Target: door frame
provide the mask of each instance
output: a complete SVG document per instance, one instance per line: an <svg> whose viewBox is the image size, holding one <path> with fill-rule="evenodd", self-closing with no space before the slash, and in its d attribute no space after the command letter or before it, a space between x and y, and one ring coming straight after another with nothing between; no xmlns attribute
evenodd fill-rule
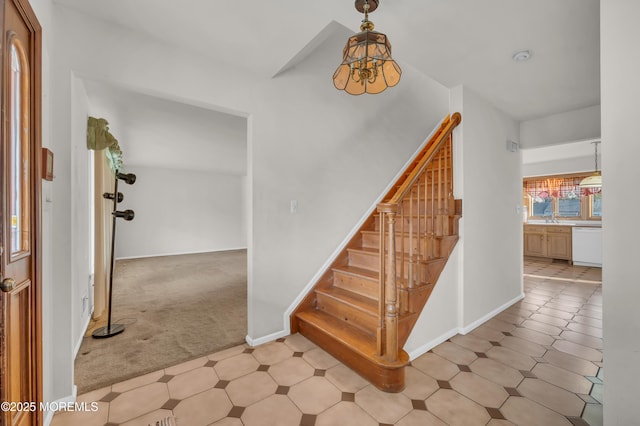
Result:
<svg viewBox="0 0 640 426"><path fill-rule="evenodd" d="M43 402L42 337L42 204L41 196L42 188L42 84L42 28L28 0L2 0L0 7L0 33L4 43L5 37L5 4L11 2L16 6L31 34L32 42L28 53L32 70L30 78L33 100L31 104L32 134L33 139L30 152L32 191L30 195L32 208L30 222L32 231L31 236L32 263L31 270L33 295L30 308L32 316L31 345L31 364L32 368L31 379L32 395L36 401L21 401L25 402L35 402L38 408L33 413L36 425L43 425L43 412L39 410L39 403ZM4 394L4 387L6 383L6 373L7 359L3 352L0 356L0 394ZM6 48L0 48L0 60L3 65L0 69L0 79L4 88L5 84L4 66L6 59ZM0 317L0 344L5 345L4 308L3 313ZM4 154L0 154L3 165L5 160ZM2 210L7 211L2 199ZM4 127L0 134L4 135ZM0 125L4 123L4 116Z"/></svg>

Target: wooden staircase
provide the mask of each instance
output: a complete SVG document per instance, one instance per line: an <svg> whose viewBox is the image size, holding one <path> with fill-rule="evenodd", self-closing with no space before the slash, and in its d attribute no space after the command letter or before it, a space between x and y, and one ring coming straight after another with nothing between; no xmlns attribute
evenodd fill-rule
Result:
<svg viewBox="0 0 640 426"><path fill-rule="evenodd" d="M291 315L291 333L299 332L320 346L382 390L390 392L400 392L405 386L404 368L410 360L403 348L447 261L458 240L458 225L462 209L461 200L453 199L453 166L452 131L461 121L460 113L445 119L435 134L377 207L377 211L370 216L305 298Z"/></svg>

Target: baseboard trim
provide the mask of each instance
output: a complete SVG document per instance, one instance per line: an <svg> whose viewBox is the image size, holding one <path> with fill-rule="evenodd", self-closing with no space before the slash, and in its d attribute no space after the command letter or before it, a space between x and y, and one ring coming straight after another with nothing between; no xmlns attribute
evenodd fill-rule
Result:
<svg viewBox="0 0 640 426"><path fill-rule="evenodd" d="M261 345L289 335L290 331L286 330L282 330L262 337L257 338L253 338L248 335L245 338L245 340L249 346L253 347Z"/></svg>
<svg viewBox="0 0 640 426"><path fill-rule="evenodd" d="M214 250L191 251L187 252L162 253L157 254L134 256L117 257L116 260L121 260L140 259L145 258L160 257L173 256L194 254L213 253L229 251L234 251L247 250L247 247L239 247L237 248L229 248Z"/></svg>
<svg viewBox="0 0 640 426"><path fill-rule="evenodd" d="M74 385L72 389L72 394L54 401L52 405L59 405L63 404L75 403L77 399L77 386ZM50 426L52 420L55 413L54 411L46 411L43 418L43 426Z"/></svg>
<svg viewBox="0 0 640 426"><path fill-rule="evenodd" d="M92 312L90 312L85 321L85 322L82 327L82 332L74 348L73 357L74 361L79 351L85 335L90 324L92 315Z"/></svg>
<svg viewBox="0 0 640 426"><path fill-rule="evenodd" d="M487 321L491 319L503 311L507 309L516 303L522 300L525 296L524 292L513 299L507 302L475 321L466 326L460 328L459 333L464 335L470 332Z"/></svg>
<svg viewBox="0 0 640 426"><path fill-rule="evenodd" d="M411 361L415 359L442 343L458 334L465 335L484 323L523 299L525 296L523 292L520 295L490 312L479 319L464 327L459 327L451 329L414 350L408 353Z"/></svg>
<svg viewBox="0 0 640 426"><path fill-rule="evenodd" d="M444 342L459 333L459 328L454 328L450 330L410 352L408 353L410 360L414 360L427 352L433 348Z"/></svg>

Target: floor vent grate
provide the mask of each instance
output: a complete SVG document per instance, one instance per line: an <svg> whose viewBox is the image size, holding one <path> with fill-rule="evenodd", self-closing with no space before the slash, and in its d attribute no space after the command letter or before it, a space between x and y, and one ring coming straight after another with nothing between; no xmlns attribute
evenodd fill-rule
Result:
<svg viewBox="0 0 640 426"><path fill-rule="evenodd" d="M165 418L163 418L154 422L150 423L149 422L149 426L177 426L176 424L175 417L171 416Z"/></svg>

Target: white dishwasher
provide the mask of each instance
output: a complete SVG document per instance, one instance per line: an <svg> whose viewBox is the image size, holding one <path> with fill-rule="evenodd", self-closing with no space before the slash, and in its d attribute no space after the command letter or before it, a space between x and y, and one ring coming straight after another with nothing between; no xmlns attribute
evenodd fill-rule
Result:
<svg viewBox="0 0 640 426"><path fill-rule="evenodd" d="M572 258L574 266L575 265L602 267L602 227L573 227L572 232Z"/></svg>

